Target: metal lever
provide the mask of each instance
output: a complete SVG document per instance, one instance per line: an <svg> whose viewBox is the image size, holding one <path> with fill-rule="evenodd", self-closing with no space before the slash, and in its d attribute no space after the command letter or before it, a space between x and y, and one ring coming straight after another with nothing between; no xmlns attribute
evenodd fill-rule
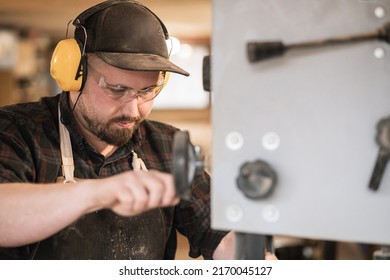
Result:
<svg viewBox="0 0 390 280"><path fill-rule="evenodd" d="M289 44L287 45L280 41L268 42L251 42L247 43L247 50L248 58L250 62L256 62L274 57L281 56L287 51L293 49L304 49L335 45L358 42L373 40L381 40L390 43L390 22L389 22L375 32L342 37L331 38L323 40L305 42L301 43Z"/></svg>
<svg viewBox="0 0 390 280"><path fill-rule="evenodd" d="M369 184L369 188L375 191L378 190L381 180L390 157L390 118L387 118L380 121L377 126L377 133L376 140L379 146L379 152L377 158L371 178Z"/></svg>

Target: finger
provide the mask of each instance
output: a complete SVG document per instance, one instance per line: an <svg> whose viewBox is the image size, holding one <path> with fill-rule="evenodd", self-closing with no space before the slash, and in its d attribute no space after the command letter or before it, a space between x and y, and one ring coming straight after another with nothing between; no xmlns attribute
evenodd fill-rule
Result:
<svg viewBox="0 0 390 280"><path fill-rule="evenodd" d="M147 199L147 206L149 209L158 207L162 206L162 198L166 190L166 187L164 181L159 178L154 172L136 171L135 175L139 176L140 181L142 181L142 185L143 184L148 196Z"/></svg>
<svg viewBox="0 0 390 280"><path fill-rule="evenodd" d="M171 174L163 173L156 171L151 170L150 172L152 172L158 178L159 178L164 186L164 191L162 194L161 204L164 206L168 206L175 205L179 202L179 198L176 195L176 191L175 189L173 176Z"/></svg>
<svg viewBox="0 0 390 280"><path fill-rule="evenodd" d="M127 182L125 186L131 194L132 196L132 204L128 205L130 211L133 211L138 213L146 210L147 208L149 198L149 194L145 186L145 184L138 174L135 172L130 172L130 178ZM126 202L119 197L121 203L125 203Z"/></svg>
<svg viewBox="0 0 390 280"><path fill-rule="evenodd" d="M274 256L274 254L270 252L266 252L265 255L265 260L278 260L276 256L275 254Z"/></svg>

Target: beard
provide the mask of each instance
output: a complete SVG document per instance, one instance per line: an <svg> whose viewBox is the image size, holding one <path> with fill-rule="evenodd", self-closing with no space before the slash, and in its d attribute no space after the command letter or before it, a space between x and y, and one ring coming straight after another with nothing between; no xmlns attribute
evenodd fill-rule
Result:
<svg viewBox="0 0 390 280"><path fill-rule="evenodd" d="M140 121L140 117L119 116L111 119L106 122L103 122L95 118L93 119L82 113L83 118L87 123L89 127L90 132L94 134L100 139L110 145L113 145L118 147L123 146L129 143L135 131L139 125ZM115 122L132 122L134 125L130 128L119 128L115 126Z"/></svg>

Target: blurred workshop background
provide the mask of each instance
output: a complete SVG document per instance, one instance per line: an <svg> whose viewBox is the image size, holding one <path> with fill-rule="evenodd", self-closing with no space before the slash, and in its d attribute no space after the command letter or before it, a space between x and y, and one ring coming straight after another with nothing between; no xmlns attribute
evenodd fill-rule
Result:
<svg viewBox="0 0 390 280"><path fill-rule="evenodd" d="M54 95L61 92L49 74L49 67L52 51L58 41L73 35L73 27L71 22L81 11L101 1L91 0L76 1L72 0L19 0L15 1L7 0L0 0L0 106L21 102L38 100L42 96ZM206 157L211 157L211 133L212 127L210 119L211 99L210 93L204 90L202 78L202 61L210 52L212 21L212 0L140 0L159 16L167 27L172 40L173 49L171 59L192 74L189 78L178 75L171 75L169 82L155 102L155 108L150 117L169 123L190 132L192 142L201 147ZM277 237L274 242L279 251L278 256L282 259L370 259L372 255L372 246L348 243ZM188 246L185 239L179 238L179 250L176 259L188 259Z"/></svg>

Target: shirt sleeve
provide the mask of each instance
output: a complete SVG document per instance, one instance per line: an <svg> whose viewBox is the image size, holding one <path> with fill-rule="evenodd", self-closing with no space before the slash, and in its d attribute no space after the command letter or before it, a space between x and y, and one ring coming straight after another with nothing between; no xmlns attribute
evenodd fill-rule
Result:
<svg viewBox="0 0 390 280"><path fill-rule="evenodd" d="M24 118L13 118L0 113L0 182L55 182L61 162L61 159L57 149L54 148L53 142L48 135L54 134L51 126L38 125L35 123Z"/></svg>
<svg viewBox="0 0 390 280"><path fill-rule="evenodd" d="M6 118L1 118L0 123L0 182L16 182L31 181L33 172L32 167L32 158L27 144L23 138L22 133L20 132L18 124Z"/></svg>

